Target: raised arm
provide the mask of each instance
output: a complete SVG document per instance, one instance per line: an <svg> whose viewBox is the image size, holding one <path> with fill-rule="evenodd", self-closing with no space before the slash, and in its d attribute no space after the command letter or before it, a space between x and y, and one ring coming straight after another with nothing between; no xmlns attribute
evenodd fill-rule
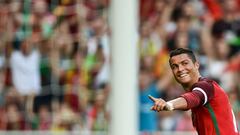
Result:
<svg viewBox="0 0 240 135"><path fill-rule="evenodd" d="M149 98L154 102L154 104L151 108L151 110L158 111L158 112L161 111L165 111L180 110L184 110L188 109L187 100L186 102L185 98L181 97L168 101L166 101L160 98L155 98L150 95L149 94Z"/></svg>
<svg viewBox="0 0 240 135"><path fill-rule="evenodd" d="M186 110L203 105L204 105L212 99L214 94L214 90L213 85L211 82L212 81L206 81L206 78L205 81L201 81L193 85L192 90L183 94L179 97L175 99L168 101L166 101L160 98L155 98L150 95L149 94L149 98L154 102L154 104L151 108L151 110L157 111L161 111L182 110Z"/></svg>

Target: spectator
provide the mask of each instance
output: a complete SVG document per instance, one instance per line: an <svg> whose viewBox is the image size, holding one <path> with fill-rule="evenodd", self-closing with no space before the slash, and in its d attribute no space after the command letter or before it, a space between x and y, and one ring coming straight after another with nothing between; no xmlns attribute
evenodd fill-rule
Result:
<svg viewBox="0 0 240 135"><path fill-rule="evenodd" d="M22 43L20 47L20 50L14 50L11 55L10 62L11 69L13 78L13 84L14 86L21 96L25 97L24 100L26 106L25 106L27 110L32 111L34 95L36 95L40 93L41 86L40 85L40 80L39 65L40 55L38 51L33 46L32 41L31 43L29 39L25 39Z"/></svg>
<svg viewBox="0 0 240 135"><path fill-rule="evenodd" d="M93 102L93 106L89 108L88 115L88 127L90 131L107 131L108 127L109 119L109 113L106 108L106 102L107 100L102 90L99 90L94 93Z"/></svg>

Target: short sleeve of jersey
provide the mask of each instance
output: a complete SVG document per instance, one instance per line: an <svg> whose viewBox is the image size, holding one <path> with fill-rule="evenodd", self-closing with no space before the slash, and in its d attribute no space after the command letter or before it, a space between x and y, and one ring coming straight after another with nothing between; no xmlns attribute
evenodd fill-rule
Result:
<svg viewBox="0 0 240 135"><path fill-rule="evenodd" d="M204 98L200 100L204 100L202 101L203 105L204 105L212 99L214 95L214 89L213 85L211 81L203 80L201 81L200 81L193 85L192 90L193 91L197 91L203 94Z"/></svg>

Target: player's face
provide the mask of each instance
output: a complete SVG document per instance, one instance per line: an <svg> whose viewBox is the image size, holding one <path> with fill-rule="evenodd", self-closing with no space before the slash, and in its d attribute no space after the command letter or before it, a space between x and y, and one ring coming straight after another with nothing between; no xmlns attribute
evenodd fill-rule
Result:
<svg viewBox="0 0 240 135"><path fill-rule="evenodd" d="M193 62L187 54L182 54L174 56L170 59L170 65L175 78L179 83L183 85L190 86L197 82L199 77L199 70L198 72L199 67L199 63L197 62L193 63Z"/></svg>

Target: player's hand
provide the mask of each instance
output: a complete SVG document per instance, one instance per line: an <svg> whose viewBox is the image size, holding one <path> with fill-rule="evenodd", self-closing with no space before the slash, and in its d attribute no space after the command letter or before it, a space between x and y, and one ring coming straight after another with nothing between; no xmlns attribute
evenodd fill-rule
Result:
<svg viewBox="0 0 240 135"><path fill-rule="evenodd" d="M160 98L156 98L150 95L148 95L149 99L151 99L154 103L154 104L151 108L151 110L155 111L159 111L157 112L162 111L167 111L172 110L166 101Z"/></svg>

